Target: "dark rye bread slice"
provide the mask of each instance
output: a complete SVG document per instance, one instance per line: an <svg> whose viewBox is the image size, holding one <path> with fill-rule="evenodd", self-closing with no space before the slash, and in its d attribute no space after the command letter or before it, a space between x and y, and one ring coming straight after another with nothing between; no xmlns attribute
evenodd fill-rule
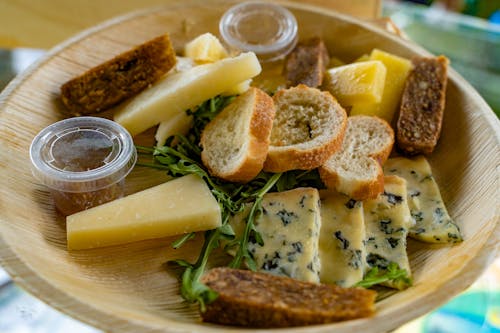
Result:
<svg viewBox="0 0 500 333"><path fill-rule="evenodd" d="M371 316L374 314L376 291L359 288L343 288L335 285L317 284L269 274L221 267L210 270L200 280L210 288L218 293L217 299L206 306L206 311L201 313L203 321L221 324L251 327L287 327L320 324Z"/></svg>
<svg viewBox="0 0 500 333"><path fill-rule="evenodd" d="M449 61L446 57L442 56L428 58L424 57L417 57L412 60L414 67L407 78L402 98L399 116L396 128L396 139L398 148L403 152L409 155L422 154L430 154L436 146L440 136L444 112L447 81L447 69Z"/></svg>
<svg viewBox="0 0 500 333"><path fill-rule="evenodd" d="M83 74L63 84L61 88L61 98L63 103L73 115L85 115L103 111L112 107L128 98L137 94L159 79L176 64L176 56L168 35L164 34L144 43L105 62L88 70Z"/></svg>
<svg viewBox="0 0 500 333"><path fill-rule="evenodd" d="M284 68L284 75L286 79L288 88L300 84L304 84L310 87L317 87L321 85L326 67L329 62L329 56L328 51L323 41L318 37L313 37L298 44L286 58Z"/></svg>

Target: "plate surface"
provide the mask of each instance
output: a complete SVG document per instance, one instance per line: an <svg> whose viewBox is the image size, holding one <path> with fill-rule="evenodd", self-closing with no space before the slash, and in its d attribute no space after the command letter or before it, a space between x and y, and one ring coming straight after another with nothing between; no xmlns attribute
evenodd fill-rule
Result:
<svg viewBox="0 0 500 333"><path fill-rule="evenodd" d="M191 38L207 31L217 33L217 22L232 1L185 1L175 4L121 17L89 30L57 47L9 85L0 97L0 263L22 287L59 310L106 331L135 332L151 331L166 332L205 332L234 331L238 329L201 323L196 308L185 303L179 295L177 275L165 269L164 264L168 259L181 258L195 260L201 242L193 242L177 251L168 247L172 239L151 240L122 246L76 252L67 252L64 219L54 211L52 199L44 187L36 182L31 175L28 150L32 139L42 128L67 116L58 98L60 85L81 72L152 37L168 32L178 50ZM408 251L414 276L414 286L405 291L396 293L377 303L377 314L371 318L326 325L288 329L292 332L351 332L386 331L396 327L437 307L470 285L498 253L500 197L499 175L500 171L500 125L490 108L466 81L451 69L443 130L438 148L429 159L448 209L463 231L465 242L455 246L438 246L409 241ZM319 35L324 38L331 54L349 61L377 47L404 57L428 54L425 50L368 24L323 9L295 4L288 4L299 21L300 37ZM163 182L167 178L163 173L137 167L127 179L129 193ZM143 144L152 144L153 131L136 138Z"/></svg>

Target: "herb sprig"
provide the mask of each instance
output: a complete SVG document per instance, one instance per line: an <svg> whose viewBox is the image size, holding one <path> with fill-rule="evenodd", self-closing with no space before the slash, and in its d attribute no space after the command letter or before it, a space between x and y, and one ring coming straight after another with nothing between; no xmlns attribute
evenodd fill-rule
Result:
<svg viewBox="0 0 500 333"><path fill-rule="evenodd" d="M365 275L363 279L353 286L359 287L368 288L379 285L385 282L392 281L396 284L401 284L407 286L412 284L411 280L408 276L408 272L404 269L400 268L397 263L391 262L386 269L381 270L376 266L370 269Z"/></svg>

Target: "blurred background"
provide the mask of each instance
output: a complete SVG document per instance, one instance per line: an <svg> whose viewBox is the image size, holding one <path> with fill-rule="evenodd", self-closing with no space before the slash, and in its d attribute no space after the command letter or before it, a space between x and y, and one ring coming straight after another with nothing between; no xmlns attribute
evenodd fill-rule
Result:
<svg viewBox="0 0 500 333"><path fill-rule="evenodd" d="M490 105L496 114L500 117L500 0L415 0L411 1L381 0L308 0L314 4L329 7L374 22L389 22L399 29L404 37L410 39L435 54L445 54L451 61L452 67L468 80ZM13 78L42 56L51 48L80 31L112 17L137 9L175 1L171 0L0 0L0 91ZM500 332L500 262L498 258L472 287L442 307L425 316L398 329L396 333L478 333ZM6 272L0 268L0 333L49 332L53 333L72 332L96 333L98 330L69 318L27 294L13 283Z"/></svg>

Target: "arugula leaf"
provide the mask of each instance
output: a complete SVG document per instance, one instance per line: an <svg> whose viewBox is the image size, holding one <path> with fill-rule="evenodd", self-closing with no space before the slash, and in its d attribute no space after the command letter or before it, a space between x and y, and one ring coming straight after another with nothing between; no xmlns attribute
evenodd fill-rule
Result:
<svg viewBox="0 0 500 333"><path fill-rule="evenodd" d="M401 269L395 262L391 262L386 269L379 270L379 267L376 266L370 269L365 275L363 279L354 285L356 287L370 288L371 287L389 281L399 282L405 285L411 285L412 283L411 278L408 277L408 273L405 269Z"/></svg>

